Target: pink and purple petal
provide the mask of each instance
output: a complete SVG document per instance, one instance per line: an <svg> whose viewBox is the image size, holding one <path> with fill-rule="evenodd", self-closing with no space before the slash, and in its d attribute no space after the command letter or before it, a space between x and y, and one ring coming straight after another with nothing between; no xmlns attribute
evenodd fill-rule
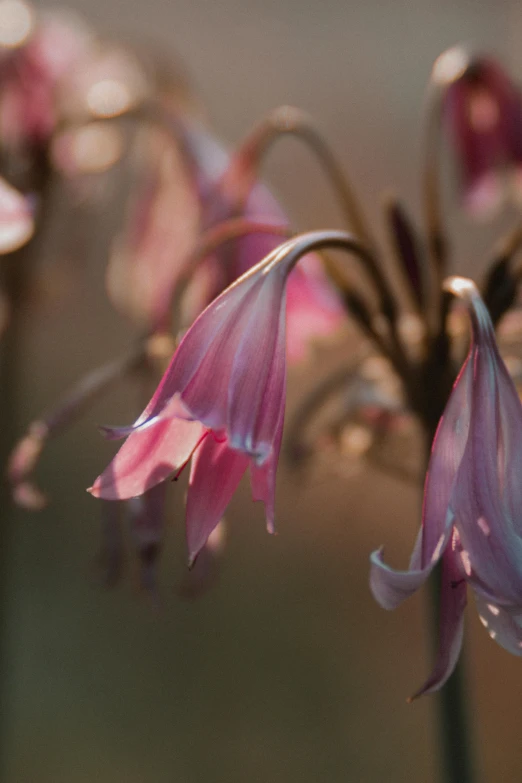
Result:
<svg viewBox="0 0 522 783"><path fill-rule="evenodd" d="M468 441L459 470L451 503L455 513L469 580L476 579L503 603L521 604L522 599L522 539L518 532L521 494L518 485L522 435L522 408L515 388L498 352L490 319L484 304L476 294L468 298L472 316L474 348L475 353L471 421Z"/></svg>
<svg viewBox="0 0 522 783"><path fill-rule="evenodd" d="M509 652L518 656L522 656L522 612L519 606L510 610L504 607L500 606L493 601L486 599L475 591L475 601L480 620L492 639Z"/></svg>
<svg viewBox="0 0 522 783"><path fill-rule="evenodd" d="M189 559L189 566L193 564L198 554L221 519L249 463L248 457L231 449L226 441L217 442L212 434L208 435L195 453L192 461L187 498L186 517L186 530Z"/></svg>
<svg viewBox="0 0 522 783"><path fill-rule="evenodd" d="M205 435L206 430L200 422L173 418L158 421L148 428L134 432L129 436L105 471L99 476L89 490L94 496L108 500L127 499L141 495L165 479L174 472L178 472L187 463L198 444Z"/></svg>
<svg viewBox="0 0 522 783"><path fill-rule="evenodd" d="M412 696L410 700L438 690L442 687L454 670L462 647L464 610L467 602L466 592L467 588L461 569L450 544L443 553L441 574L439 620L439 644L434 668L429 678L419 690Z"/></svg>
<svg viewBox="0 0 522 783"><path fill-rule="evenodd" d="M275 533L275 496L277 468L282 440L285 408L283 395L280 410L280 415L271 454L261 466L252 461L250 466L252 495L254 500L264 502L267 531L272 534Z"/></svg>
<svg viewBox="0 0 522 783"><path fill-rule="evenodd" d="M285 308L286 276L283 269L277 269L265 275L255 303L252 307L249 320L245 325L240 342L236 350L230 375L228 393L227 429L231 446L253 456L260 465L271 451L281 416L281 405L285 398L286 372L286 354L285 335L286 315Z"/></svg>
<svg viewBox="0 0 522 783"><path fill-rule="evenodd" d="M393 570L382 561L382 549L371 554L370 586L377 601L386 609L395 608L418 589L429 576L447 546L456 517L449 507L459 464L466 445L469 429L470 403L473 380L473 361L470 353L456 382L436 433L426 479L423 513L423 524L416 543L408 571Z"/></svg>

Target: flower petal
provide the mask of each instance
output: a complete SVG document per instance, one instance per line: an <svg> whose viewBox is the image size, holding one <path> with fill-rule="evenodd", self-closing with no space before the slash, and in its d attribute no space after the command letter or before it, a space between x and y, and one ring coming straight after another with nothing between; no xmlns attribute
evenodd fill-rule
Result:
<svg viewBox="0 0 522 783"><path fill-rule="evenodd" d="M397 571L386 566L382 559L382 549L371 555L370 585L375 598L385 609L394 609L421 586L428 577L441 556L448 543L454 521L454 515L449 506L459 464L466 445L469 430L470 404L473 381L473 362L471 352L458 377L435 435L425 486L422 528L418 536L408 571Z"/></svg>
<svg viewBox="0 0 522 783"><path fill-rule="evenodd" d="M286 310L285 306L286 276L283 269L277 269L265 276L257 298L251 309L250 318L244 329L240 343L236 350L229 380L227 430L231 446L255 457L260 465L271 451L281 414L281 406L284 402L286 381L286 353L285 338Z"/></svg>
<svg viewBox="0 0 522 783"><path fill-rule="evenodd" d="M219 578L222 555L225 544L226 532L225 520L223 518L210 535L206 543L200 551L192 567L184 573L177 590L178 595L185 600L197 600L213 588Z"/></svg>
<svg viewBox="0 0 522 783"><path fill-rule="evenodd" d="M522 656L522 613L519 607L517 612L511 612L505 608L487 600L475 591L475 601L478 613L481 621L491 637L493 639L510 653L518 656Z"/></svg>
<svg viewBox="0 0 522 783"><path fill-rule="evenodd" d="M253 275L239 281L216 298L197 319L182 340L150 402L130 430L135 431L146 427L165 413L170 414L166 409L180 393L182 402L193 417L205 422L210 429L223 429L226 423L227 383L235 348L240 340L243 326L248 319L250 306L257 296L260 283L259 278Z"/></svg>
<svg viewBox="0 0 522 783"><path fill-rule="evenodd" d="M419 570L398 571L387 566L382 559L383 547L370 555L370 588L377 602L384 608L390 610L397 608L401 603L415 593L430 574L433 566ZM421 531L417 540L417 546L423 531Z"/></svg>
<svg viewBox="0 0 522 783"><path fill-rule="evenodd" d="M96 497L112 500L125 499L141 495L165 479L174 471L178 471L187 463L196 447L205 434L205 430L200 422L173 418L160 420L146 429L136 431L129 436L108 467L97 479L88 491Z"/></svg>
<svg viewBox="0 0 522 783"><path fill-rule="evenodd" d="M442 558L442 566L440 596L439 645L434 669L426 682L411 698L412 700L420 696L440 689L452 673L456 665L462 645L463 633L463 616L467 600L466 595L466 581L462 577L462 573L450 544L446 549Z"/></svg>
<svg viewBox="0 0 522 783"><path fill-rule="evenodd" d="M467 576L472 585L475 579L502 603L522 604L522 541L519 518L522 495L519 485L519 467L522 454L522 408L515 388L496 347L493 329L487 310L477 294L467 299L471 309L475 346L474 379L470 431L467 445L459 470L451 502L466 561Z"/></svg>
<svg viewBox="0 0 522 783"><path fill-rule="evenodd" d="M421 566L426 567L433 559L434 551L438 548L439 554L443 551L440 547L441 537L447 533L446 527L448 511L458 469L464 453L469 434L473 385L473 368L475 356L472 348L459 374L434 437L425 485L423 508L423 533L422 546L419 551Z"/></svg>
<svg viewBox="0 0 522 783"><path fill-rule="evenodd" d="M251 478L252 496L255 501L262 501L265 506L265 510L267 530L271 533L275 533L275 499L276 477L278 462L282 440L284 421L285 406L284 402L285 396L285 392L283 392L282 403L280 409L280 414L272 449L270 455L262 465L258 465L254 462L251 462Z"/></svg>
<svg viewBox="0 0 522 783"><path fill-rule="evenodd" d="M199 552L220 520L248 465L248 457L231 449L226 441L218 442L210 433L195 453L192 461L187 498L186 515L186 528L189 557L189 566L193 564Z"/></svg>

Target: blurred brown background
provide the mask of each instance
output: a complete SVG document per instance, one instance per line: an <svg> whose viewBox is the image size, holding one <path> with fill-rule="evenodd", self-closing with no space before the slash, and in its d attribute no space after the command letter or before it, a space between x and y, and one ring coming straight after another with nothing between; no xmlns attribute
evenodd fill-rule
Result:
<svg viewBox="0 0 522 783"><path fill-rule="evenodd" d="M425 594L395 613L386 613L374 604L367 585L369 552L384 542L392 563L406 563L418 522L418 492L369 469L347 477L320 472L297 480L281 465L278 487L278 537L265 535L260 507L251 504L247 486L234 498L229 514L231 528L220 584L198 603L184 604L173 591L183 572L182 487L172 487L172 524L162 566L160 612L134 593L130 578L114 593L95 588L90 577L98 544L100 504L84 492L114 451L94 428L97 422L124 423L133 417L133 389L116 390L46 453L39 475L53 502L41 516L17 511L10 576L10 686L9 783L309 783L435 781L435 699L430 696L409 707L404 700L427 675L429 644ZM372 218L378 221L380 192L392 185L404 195L417 216L422 95L432 62L442 49L461 40L494 52L522 79L522 12L519 2L424 0L417 1L261 0L72 0L101 31L157 44L161 52L181 57L217 134L232 144L264 113L279 103L294 103L315 115L354 180ZM100 295L109 221L96 214L85 230L89 259L70 274L66 248L55 249L63 227L56 226L46 249L50 290L26 332L21 427L87 369L116 354L128 343L127 328ZM469 703L483 782L522 780L522 665L487 638L471 606L467 619ZM299 146L287 140L273 152L265 172L301 228L338 225L336 208L315 164ZM499 226L474 226L462 216L452 218L460 271L480 270ZM292 376L292 401L340 358L338 349L328 348L315 358L313 377L305 366Z"/></svg>

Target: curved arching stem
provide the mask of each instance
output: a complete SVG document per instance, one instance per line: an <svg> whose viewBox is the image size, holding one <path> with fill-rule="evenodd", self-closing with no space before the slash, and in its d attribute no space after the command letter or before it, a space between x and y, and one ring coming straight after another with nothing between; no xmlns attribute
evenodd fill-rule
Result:
<svg viewBox="0 0 522 783"><path fill-rule="evenodd" d="M230 203L230 218L240 217L246 201L259 176L259 168L263 155L275 140L286 134L294 135L305 140L318 156L328 174L343 205L348 222L355 227L357 240L366 246L365 261L369 276L377 295L381 312L389 326L390 345L374 330L371 336L383 352L404 368L408 365L406 354L397 330L397 306L389 284L378 263L373 241L352 188L338 165L332 152L307 114L293 107L282 107L274 111L251 132L233 156L227 168L215 185L219 197ZM165 130L186 155L187 165L196 171L197 166L190 140L190 131L179 118L157 103L149 103L141 106L129 115L132 119L150 122ZM351 287L341 274L334 272L333 262L323 259L328 267L327 271L344 294L352 295ZM369 331L366 321L365 332Z"/></svg>
<svg viewBox="0 0 522 783"><path fill-rule="evenodd" d="M364 352L348 365L344 365L319 383L302 402L286 427L286 452L292 464L298 464L308 457L308 451L303 441L302 434L318 410L325 405L326 401L357 378L362 363L368 356L368 352Z"/></svg>
<svg viewBox="0 0 522 783"><path fill-rule="evenodd" d="M429 257L431 264L432 286L429 290L426 300L429 304L428 321L432 323L434 333L442 328L441 303L440 293L444 277L447 273L448 259L448 241L445 229L442 210L441 163L443 112L443 103L446 92L452 85L467 75L473 64L473 58L462 46L456 46L442 53L434 63L427 90L425 104L426 115L422 164L422 202Z"/></svg>
<svg viewBox="0 0 522 783"><path fill-rule="evenodd" d="M397 305L390 286L379 265L377 247L351 184L339 166L334 155L309 116L297 108L284 106L273 111L257 126L251 131L233 156L229 166L222 178L219 187L230 200L235 200L240 209L259 176L260 163L264 155L274 142L285 135L292 135L303 140L317 156L333 186L353 235L365 248L365 266L377 292L381 312L388 324L390 341L388 351L394 354L396 362L406 367L407 359L403 344L397 330ZM332 262L326 262L329 267L328 272L332 276ZM350 286L346 283L340 290L350 290ZM340 276L336 274L336 283L340 284Z"/></svg>
<svg viewBox="0 0 522 783"><path fill-rule="evenodd" d="M31 422L24 435L16 444L10 453L7 465L7 476L10 483L14 500L20 505L33 510L39 510L46 505L45 495L32 483L31 478L47 442L69 427L81 416L94 400L106 393L114 384L123 379L146 363L148 358L150 341L146 339L139 342L134 349L115 360L110 361L90 372L73 385L54 406Z"/></svg>
<svg viewBox="0 0 522 783"><path fill-rule="evenodd" d="M354 189L338 163L334 154L309 115L296 107L288 106L281 106L269 113L247 136L235 154L226 175L228 181L233 189L232 194L239 192L243 198L248 194L257 176L261 160L274 142L287 134L302 140L316 155L333 187L346 219L354 234L369 248L375 248L375 243Z"/></svg>
<svg viewBox="0 0 522 783"><path fill-rule="evenodd" d="M284 261L287 275L301 258L308 253L328 249L335 249L344 251L356 258L363 272L374 287L378 286L375 271L375 261L371 252L360 241L357 237L347 232L338 230L317 230L304 233L285 242L249 270L240 280L257 273L261 269L268 271ZM405 356L394 350L394 346L388 345L377 331L375 334L377 347L384 352L407 387L412 383L411 367ZM334 283L339 284L337 265L330 270L328 264L325 269L330 275ZM230 288L237 284L233 283Z"/></svg>
<svg viewBox="0 0 522 783"><path fill-rule="evenodd" d="M443 224L441 200L440 165L440 155L442 136L442 89L438 83L431 81L428 87L426 102L426 120L422 172L422 201L429 256L432 263L433 269L440 282L444 274L447 262L447 241Z"/></svg>
<svg viewBox="0 0 522 783"><path fill-rule="evenodd" d="M184 262L173 292L172 309L174 316L174 333L181 327L176 321L176 314L180 313L180 303L188 285L201 264L212 253L223 245L246 236L254 234L262 234L279 237L283 240L289 237L290 231L288 227L271 223L262 223L251 219L237 217L220 223L205 232L201 237L193 251Z"/></svg>

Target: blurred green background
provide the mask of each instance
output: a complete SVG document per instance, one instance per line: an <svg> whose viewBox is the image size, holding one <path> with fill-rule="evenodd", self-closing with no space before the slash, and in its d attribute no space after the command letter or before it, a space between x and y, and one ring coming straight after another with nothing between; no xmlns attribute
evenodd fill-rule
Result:
<svg viewBox="0 0 522 783"><path fill-rule="evenodd" d="M405 699L428 674L430 645L425 594L395 613L386 613L373 602L367 583L369 551L384 543L391 563L406 563L419 519L419 492L381 473L365 470L349 475L323 471L296 478L282 464L278 481L278 537L266 536L260 507L250 502L248 487L242 487L229 510L230 531L219 585L198 603L183 603L174 592L184 569L183 486L172 486L169 535L160 577L162 607L157 611L133 589L131 578L113 593L93 586L93 564L98 546L100 504L84 492L115 450L98 435L96 423L127 423L136 412L133 388L116 389L46 452L38 476L53 501L39 516L16 510L9 576L9 783L309 783L434 781L438 761L434 697L407 706ZM381 192L391 186L404 195L418 218L420 138L423 93L433 59L445 48L461 40L497 54L522 79L522 6L517 2L427 0L359 3L328 0L75 0L70 2L103 32L143 41L181 59L204 105L214 131L229 144L239 139L263 113L281 102L299 105L316 117L356 184L371 217L378 222ZM79 259L64 238L66 219L51 227L40 267L47 291L25 332L19 419L21 429L86 370L117 354L130 343L127 328L100 294L111 220L102 208L84 218L85 258ZM471 607L467 618L468 692L482 781L521 781L522 664L488 639ZM265 173L301 228L338 226L339 216L316 165L299 146L285 140L272 154ZM500 226L475 226L460 214L451 219L460 271L480 273ZM347 352L327 347L291 376L291 405ZM105 204L118 194L105 191Z"/></svg>

